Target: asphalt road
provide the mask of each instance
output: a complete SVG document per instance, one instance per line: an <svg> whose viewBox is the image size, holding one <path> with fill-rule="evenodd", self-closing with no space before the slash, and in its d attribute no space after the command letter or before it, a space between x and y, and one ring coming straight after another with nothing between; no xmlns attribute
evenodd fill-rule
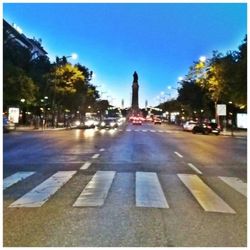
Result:
<svg viewBox="0 0 250 250"><path fill-rule="evenodd" d="M18 172L35 172L31 175L6 188L3 194L3 246L42 247L58 246L97 247L170 247L226 247L247 246L247 198L218 177L233 177L243 183L247 183L247 138L234 138L226 136L201 135L184 132L174 126L146 124L139 126L128 124L113 130L104 130L100 131L95 129L36 132L17 132L3 135L3 174L4 180ZM49 178L60 171L75 171L72 177L63 185L42 205L38 207L11 207L11 204ZM223 200L236 213L205 211L194 196L181 180L180 176L198 178ZM137 205L138 196L137 192L145 191L147 195L149 185L145 185L145 190L138 189L137 176L139 172L147 173L155 173L168 204L167 208L160 208L147 206L141 207ZM101 195L105 203L101 206L93 206L77 207L73 205L86 186L90 185L93 191L98 183L89 184L97 171L115 174L106 196ZM201 194L209 202L211 198Z"/></svg>

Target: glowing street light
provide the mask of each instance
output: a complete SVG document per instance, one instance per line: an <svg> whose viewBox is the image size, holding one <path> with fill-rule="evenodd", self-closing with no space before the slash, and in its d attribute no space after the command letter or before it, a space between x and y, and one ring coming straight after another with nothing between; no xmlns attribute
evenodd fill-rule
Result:
<svg viewBox="0 0 250 250"><path fill-rule="evenodd" d="M199 61L204 63L206 61L206 57L204 56L200 56Z"/></svg>
<svg viewBox="0 0 250 250"><path fill-rule="evenodd" d="M79 56L75 53L71 53L71 55L60 57L62 58L57 57L58 62L62 61L64 59L68 58L72 58L72 60L76 60L78 57Z"/></svg>
<svg viewBox="0 0 250 250"><path fill-rule="evenodd" d="M70 57L74 60L76 60L78 57L79 56L75 53L72 53Z"/></svg>

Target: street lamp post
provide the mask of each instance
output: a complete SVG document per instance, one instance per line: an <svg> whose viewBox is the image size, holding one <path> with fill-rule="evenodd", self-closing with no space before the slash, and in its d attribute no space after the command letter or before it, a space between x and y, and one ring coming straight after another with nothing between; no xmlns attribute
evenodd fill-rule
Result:
<svg viewBox="0 0 250 250"><path fill-rule="evenodd" d="M234 131L233 130L234 126L233 121L233 105L232 101L229 101L228 104L228 114L229 118L232 118L230 119L228 119L228 123L229 121L230 120L231 122L231 136L234 136Z"/></svg>
<svg viewBox="0 0 250 250"><path fill-rule="evenodd" d="M22 120L22 124L25 125L26 121L26 116L25 111L26 113L25 106L25 101L27 101L23 98L19 101L23 104L21 106Z"/></svg>

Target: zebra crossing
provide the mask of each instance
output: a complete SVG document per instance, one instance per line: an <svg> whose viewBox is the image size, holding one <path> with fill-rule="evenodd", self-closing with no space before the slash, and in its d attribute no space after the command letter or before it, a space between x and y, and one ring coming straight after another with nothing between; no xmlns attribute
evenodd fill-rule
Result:
<svg viewBox="0 0 250 250"><path fill-rule="evenodd" d="M168 197L167 192L162 190L162 185L158 178L158 174L153 172L135 172L135 183L134 187L135 191L135 207L168 209L173 207L168 201ZM196 201L205 212L213 212L230 214L234 214L237 212L228 204L210 187L198 175L192 174L176 174L177 177L184 186L186 191L192 194L194 201ZM77 171L58 171L37 186L9 205L8 208L23 207L33 208L43 206L48 200L53 198L53 195L69 181L73 178ZM112 189L112 184L116 177L116 171L97 171L85 187L83 187L82 191L78 196L72 207L100 207L104 205L109 193ZM10 176L6 177L3 181L3 187L6 191L9 187L18 188L19 183L24 180L30 180L34 176L35 172L30 172L20 171ZM235 177L226 177L218 176L217 179L235 190L246 197L247 197L247 184ZM126 175L126 173L118 173L122 175Z"/></svg>
<svg viewBox="0 0 250 250"><path fill-rule="evenodd" d="M126 132L138 132L149 133L147 132L152 133L169 133L174 134L172 133L177 134L181 132L182 131L172 130L164 130L156 129L158 130L154 129L125 129ZM125 130L119 129L120 132L123 131Z"/></svg>

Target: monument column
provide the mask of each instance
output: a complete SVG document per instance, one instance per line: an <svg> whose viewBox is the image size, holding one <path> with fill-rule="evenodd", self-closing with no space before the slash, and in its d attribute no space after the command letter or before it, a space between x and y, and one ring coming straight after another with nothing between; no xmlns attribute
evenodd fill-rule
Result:
<svg viewBox="0 0 250 250"><path fill-rule="evenodd" d="M134 79L133 78L132 91L132 112L133 114L137 114L139 113L138 96L139 87L138 80L138 75L136 71L135 71L133 75Z"/></svg>

